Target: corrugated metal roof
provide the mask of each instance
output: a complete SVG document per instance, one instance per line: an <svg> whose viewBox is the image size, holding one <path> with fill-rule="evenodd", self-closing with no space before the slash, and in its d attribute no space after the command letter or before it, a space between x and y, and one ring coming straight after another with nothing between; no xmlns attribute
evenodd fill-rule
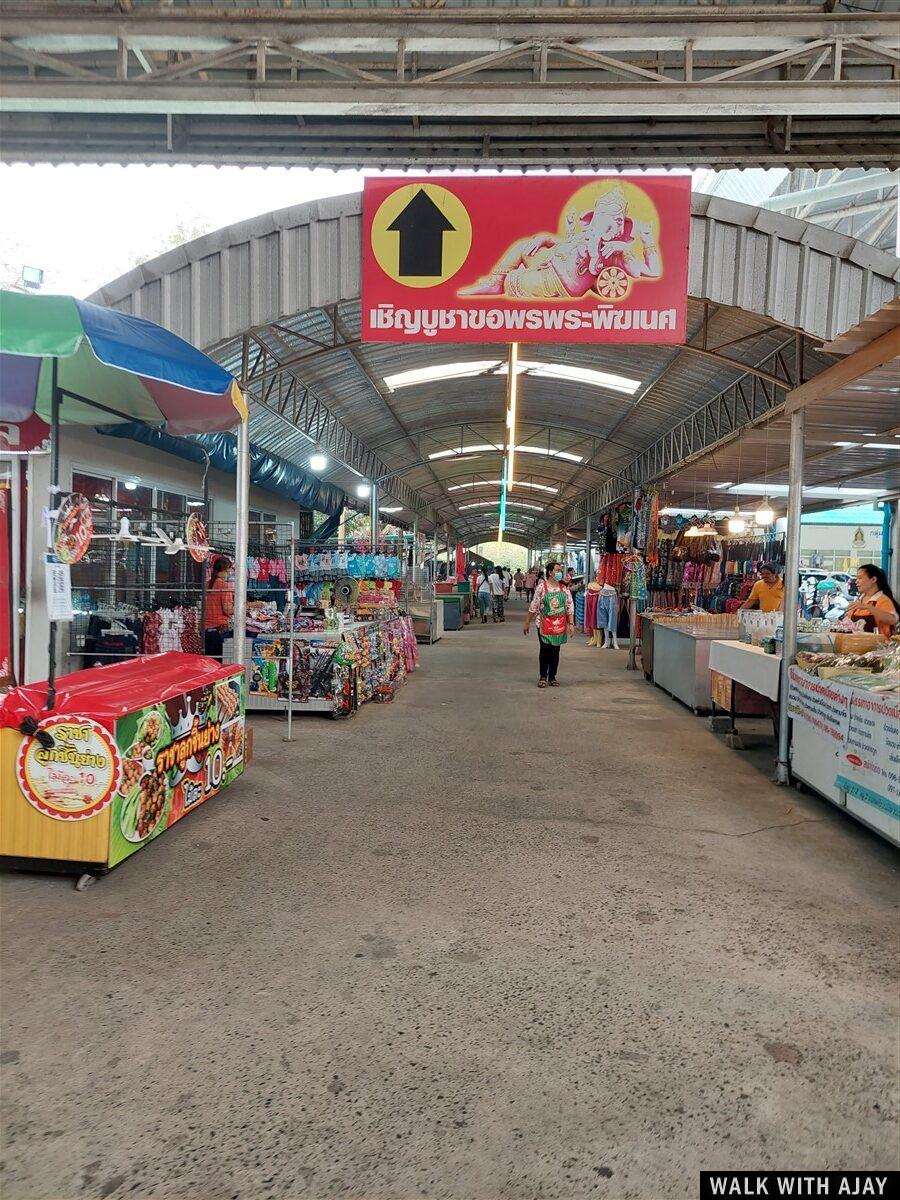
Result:
<svg viewBox="0 0 900 1200"><path fill-rule="evenodd" d="M302 356L292 374L399 477L454 525L487 530L495 519L490 510L456 515L461 493L469 501L496 497L499 456L468 464L452 459L429 460L430 453L470 441L502 442L506 379L493 373L390 390L384 377L406 370L461 361L505 359L505 345L360 344L360 198L358 194L281 210L203 237L140 267L96 293L92 299L152 317L205 348L236 374L240 374L241 336L247 329L280 360ZM534 518L549 525L584 492L592 491L682 419L734 384L742 368L757 369L779 346L793 351L794 329L806 334L805 373L808 378L829 363L814 346L858 323L895 295L900 266L894 257L786 216L708 196L693 196L688 347L529 346L528 359L596 368L639 380L636 395L545 378L524 377L520 393L520 410L526 436L588 438L589 467L550 457L521 460L522 480L559 489L552 493L535 489L545 510ZM309 460L310 442L254 403L254 440L302 465ZM351 490L355 476L337 467L330 478ZM700 331L706 321L706 351L720 349L725 360L703 353ZM450 492L454 484L481 481L479 487Z"/></svg>

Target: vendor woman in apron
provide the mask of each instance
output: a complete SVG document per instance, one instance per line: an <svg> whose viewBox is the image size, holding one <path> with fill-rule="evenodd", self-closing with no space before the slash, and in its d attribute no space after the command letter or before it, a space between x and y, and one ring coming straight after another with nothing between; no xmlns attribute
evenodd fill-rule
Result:
<svg viewBox="0 0 900 1200"><path fill-rule="evenodd" d="M546 578L539 581L526 616L523 632L527 637L533 618L537 617L539 646L540 688L559 686L556 677L558 668L560 648L574 633L574 604L570 590L562 585L563 572L559 564L552 562L547 565Z"/></svg>

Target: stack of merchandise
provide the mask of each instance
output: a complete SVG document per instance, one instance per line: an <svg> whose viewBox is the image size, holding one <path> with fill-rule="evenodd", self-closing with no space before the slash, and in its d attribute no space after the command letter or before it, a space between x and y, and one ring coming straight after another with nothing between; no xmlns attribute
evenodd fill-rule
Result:
<svg viewBox="0 0 900 1200"><path fill-rule="evenodd" d="M283 617L274 601L248 601L246 628L248 634L276 633L281 631L284 627Z"/></svg>
<svg viewBox="0 0 900 1200"><path fill-rule="evenodd" d="M203 653L199 629L198 613L195 607L176 606L171 608L161 608L145 614L143 620L142 653L146 655L169 651L179 651L184 653L197 654Z"/></svg>
<svg viewBox="0 0 900 1200"><path fill-rule="evenodd" d="M797 665L802 671L820 678L871 691L900 697L900 642L882 642L878 648L862 653L799 652L797 658Z"/></svg>

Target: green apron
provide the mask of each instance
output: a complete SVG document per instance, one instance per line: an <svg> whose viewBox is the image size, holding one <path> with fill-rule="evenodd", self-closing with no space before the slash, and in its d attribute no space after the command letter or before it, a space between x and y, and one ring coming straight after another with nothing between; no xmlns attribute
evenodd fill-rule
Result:
<svg viewBox="0 0 900 1200"><path fill-rule="evenodd" d="M539 619L539 633L541 640L548 644L555 645L563 645L567 640L568 617L567 606L568 593L563 587L558 589L545 591Z"/></svg>

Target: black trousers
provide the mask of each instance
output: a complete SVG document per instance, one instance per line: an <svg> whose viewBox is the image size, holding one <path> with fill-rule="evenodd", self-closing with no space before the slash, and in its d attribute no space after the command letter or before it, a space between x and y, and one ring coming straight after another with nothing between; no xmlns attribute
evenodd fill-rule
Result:
<svg viewBox="0 0 900 1200"><path fill-rule="evenodd" d="M555 680L557 674L561 646L545 642L539 635L539 656L540 678L551 682Z"/></svg>
<svg viewBox="0 0 900 1200"><path fill-rule="evenodd" d="M207 629L205 632L205 654L221 660L223 656L223 634L217 629Z"/></svg>

